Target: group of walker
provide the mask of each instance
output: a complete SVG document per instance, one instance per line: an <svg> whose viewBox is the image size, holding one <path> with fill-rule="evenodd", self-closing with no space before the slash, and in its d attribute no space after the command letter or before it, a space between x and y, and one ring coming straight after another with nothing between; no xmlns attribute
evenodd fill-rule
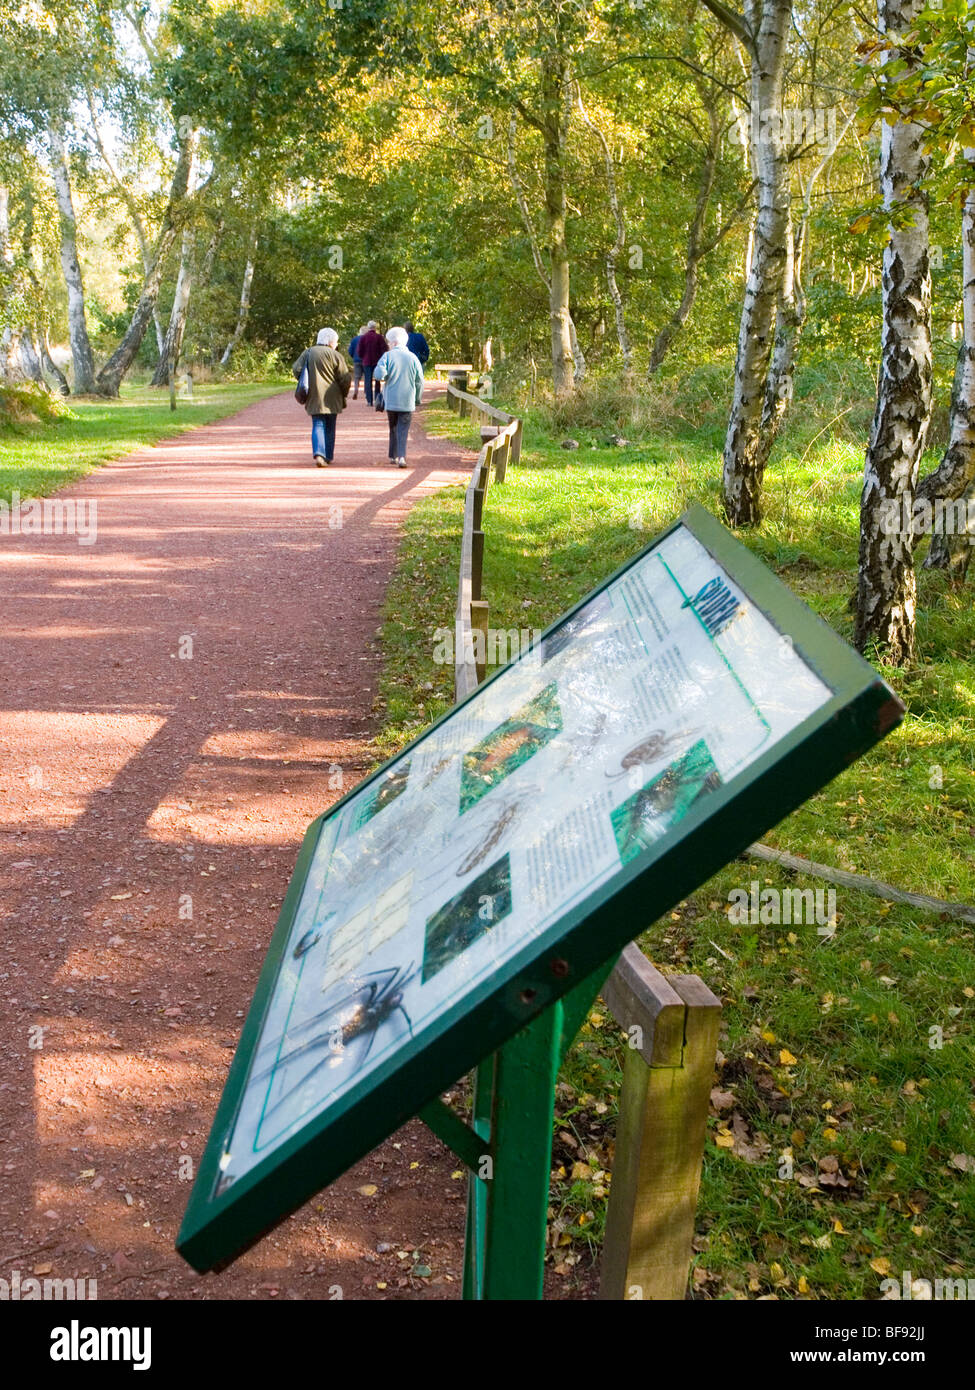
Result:
<svg viewBox="0 0 975 1390"><path fill-rule="evenodd" d="M305 350L293 365L293 373L299 384L295 395L312 419L312 449L315 466L326 467L334 462L337 415L346 408L350 390L355 401L362 382L366 405L385 412L389 429L389 464L406 469L407 439L414 409L421 403L424 380L423 367L429 357L429 347L423 334L416 331L412 323L390 328L383 336L376 321L370 319L349 342L348 353L352 368L338 349L339 336L331 327L320 330L315 345Z"/></svg>

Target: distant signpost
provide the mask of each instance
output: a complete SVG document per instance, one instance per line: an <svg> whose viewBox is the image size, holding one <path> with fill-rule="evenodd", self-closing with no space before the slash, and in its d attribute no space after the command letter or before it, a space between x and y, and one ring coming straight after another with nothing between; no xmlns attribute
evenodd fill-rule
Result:
<svg viewBox="0 0 975 1390"><path fill-rule="evenodd" d="M304 841L176 1244L189 1263L202 1272L227 1262L419 1112L475 1170L486 1153L494 1176L506 1153L497 1126L516 1068L499 1066L486 1101L483 1092L468 1126L435 1100L453 1081L493 1054L501 1063L522 1033L555 1065L623 946L897 725L904 708L877 674L702 508L694 508L542 635L541 639L311 825ZM508 1267L518 1223L488 1203L468 1212L468 1295L501 1297L484 1273L504 1229ZM535 1120L541 1177L547 1186L551 1101Z"/></svg>

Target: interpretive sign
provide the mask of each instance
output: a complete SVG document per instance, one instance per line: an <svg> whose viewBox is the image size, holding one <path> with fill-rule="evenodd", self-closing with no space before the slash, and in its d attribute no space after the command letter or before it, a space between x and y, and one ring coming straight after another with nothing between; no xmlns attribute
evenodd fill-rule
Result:
<svg viewBox="0 0 975 1390"><path fill-rule="evenodd" d="M826 782L899 722L904 709L876 674L702 508L694 508L506 667L314 823L307 834L226 1086L177 1245L184 1257L201 1271L227 1260L341 1172Z"/></svg>

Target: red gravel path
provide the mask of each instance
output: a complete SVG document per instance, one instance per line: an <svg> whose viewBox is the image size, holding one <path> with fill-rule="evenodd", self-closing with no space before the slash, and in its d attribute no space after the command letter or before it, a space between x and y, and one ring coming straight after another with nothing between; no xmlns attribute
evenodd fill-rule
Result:
<svg viewBox="0 0 975 1390"><path fill-rule="evenodd" d="M441 1297L459 1296L464 1182L450 1178L457 1162L415 1121L222 1275L197 1277L172 1251L190 1185L179 1171L198 1161L303 830L338 795L336 766L349 788L369 766L378 653L372 644L403 518L416 499L462 476L462 451L414 431L409 472L374 466L385 454L386 422L358 401L340 418L336 466L313 469L305 417L288 394L103 468L60 495L97 500L98 543L81 547L73 537L0 537L0 1048L0 1276L96 1277L98 1298L330 1298ZM411 1276L415 1264L430 1266L432 1279Z"/></svg>

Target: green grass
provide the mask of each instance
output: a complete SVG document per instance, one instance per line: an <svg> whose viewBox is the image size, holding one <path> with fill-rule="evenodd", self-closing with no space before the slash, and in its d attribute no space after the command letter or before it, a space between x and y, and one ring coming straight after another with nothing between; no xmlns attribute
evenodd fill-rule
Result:
<svg viewBox="0 0 975 1390"><path fill-rule="evenodd" d="M736 925L726 911L732 888L794 886L795 880L777 869L736 861L641 936L641 944L660 969L699 974L723 1000L723 1034L703 1176L691 1287L695 1297L878 1299L882 1276L975 1277L975 1183L952 1157L975 1153L972 1024L975 1011L973 927L839 889L837 934L827 941L811 926ZM564 452L540 413L529 414L523 463L486 497L484 585L494 627L541 628L641 547L693 497L719 515L720 399L700 393L662 423L645 420L628 448L606 448L604 420L568 422L581 448ZM909 707L903 727L765 837L768 844L952 901L975 902L975 761L973 755L975 613L970 590L952 592L940 573L919 571L919 661L908 671L883 671ZM852 635L848 599L854 586L865 401L815 405L801 385L792 425L775 453L768 477L766 521L743 540L844 637ZM384 715L381 749L390 754L451 704L452 669L434 661L434 631L452 624L464 492L456 486L422 502L411 514L382 629L386 665L377 707ZM559 1087L552 1196L553 1261L561 1274L598 1244L605 1215L623 1040L604 1008L596 1007L567 1062ZM471 426L439 406L426 416L438 431L472 443Z"/></svg>
<svg viewBox="0 0 975 1390"><path fill-rule="evenodd" d="M66 411L53 421L34 424L6 424L0 427L0 497L8 502L14 489L24 498L46 496L105 463L150 444L235 413L247 405L282 390L282 384L260 383L229 383L195 386L193 400L179 399L176 413L170 410L168 392L145 387L123 386L119 400L68 400Z"/></svg>

